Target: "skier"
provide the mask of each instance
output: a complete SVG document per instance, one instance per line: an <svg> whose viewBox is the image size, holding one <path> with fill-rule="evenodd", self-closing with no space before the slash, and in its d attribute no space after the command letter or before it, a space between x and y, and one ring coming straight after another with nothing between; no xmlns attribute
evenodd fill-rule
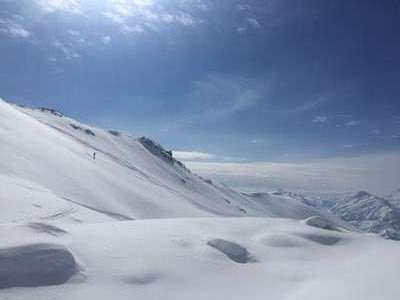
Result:
<svg viewBox="0 0 400 300"><path fill-rule="evenodd" d="M96 152L93 152L93 160L97 159L96 158Z"/></svg>

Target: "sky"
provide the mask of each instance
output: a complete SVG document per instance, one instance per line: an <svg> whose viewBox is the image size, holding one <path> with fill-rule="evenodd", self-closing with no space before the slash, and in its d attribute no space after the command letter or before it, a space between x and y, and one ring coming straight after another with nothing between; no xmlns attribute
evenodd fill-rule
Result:
<svg viewBox="0 0 400 300"><path fill-rule="evenodd" d="M265 0L102 0L0 0L0 97L9 101L34 106L46 106L55 108L72 117L93 125L121 130L136 136L146 135L175 151L177 157L185 161L262 165L266 162L301 164L312 161L340 162L361 158L380 157L379 161L398 163L397 157L400 147L400 45L400 2L393 0L375 1Z"/></svg>

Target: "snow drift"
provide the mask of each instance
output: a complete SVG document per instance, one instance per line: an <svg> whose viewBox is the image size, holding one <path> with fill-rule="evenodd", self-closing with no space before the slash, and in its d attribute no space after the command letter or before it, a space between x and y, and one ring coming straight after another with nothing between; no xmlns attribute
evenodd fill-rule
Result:
<svg viewBox="0 0 400 300"><path fill-rule="evenodd" d="M78 271L78 267L74 258L68 250L55 244L30 244L21 246L0 249L0 289L15 287L33 287L55 285L62 284L66 282Z"/></svg>

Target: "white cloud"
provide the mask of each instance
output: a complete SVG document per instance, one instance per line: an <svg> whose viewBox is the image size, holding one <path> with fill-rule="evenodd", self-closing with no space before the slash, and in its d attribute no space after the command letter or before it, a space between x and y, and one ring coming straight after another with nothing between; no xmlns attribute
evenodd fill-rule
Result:
<svg viewBox="0 0 400 300"><path fill-rule="evenodd" d="M150 0L109 0L108 10L103 15L121 27L121 31L125 33L135 32L133 33L144 32L146 27L156 29L160 26L167 24L176 24L184 26L193 26L199 22L191 15L178 9L171 12L165 9L162 5L157 5L156 1Z"/></svg>
<svg viewBox="0 0 400 300"><path fill-rule="evenodd" d="M291 115L296 115L306 113L315 110L330 101L332 97L328 92L327 94L321 95L316 96L315 99L309 100L304 102L285 111L283 111L284 114Z"/></svg>
<svg viewBox="0 0 400 300"><path fill-rule="evenodd" d="M349 126L350 127L359 125L360 122L359 121L351 120L352 121L348 121L346 124L346 126Z"/></svg>
<svg viewBox="0 0 400 300"><path fill-rule="evenodd" d="M127 33L125 34L132 33L142 33L146 30L140 25L132 25L134 26L126 25L126 24L122 26L121 31L123 33Z"/></svg>
<svg viewBox="0 0 400 300"><path fill-rule="evenodd" d="M67 46L59 41L54 41L53 44L54 47L62 52L66 59L75 59L80 57L80 54L75 51L71 48Z"/></svg>
<svg viewBox="0 0 400 300"><path fill-rule="evenodd" d="M114 22L114 23L121 24L119 25L125 24L124 18L120 15L112 12L105 12L103 15L107 18Z"/></svg>
<svg viewBox="0 0 400 300"><path fill-rule="evenodd" d="M261 26L257 19L253 18L254 17L250 17L246 19L248 20L247 21L253 28L257 29L261 27Z"/></svg>
<svg viewBox="0 0 400 300"><path fill-rule="evenodd" d="M201 152L189 151L173 151L173 155L176 159L184 161L188 161L207 160L211 160L216 158L217 157L213 154Z"/></svg>
<svg viewBox="0 0 400 300"><path fill-rule="evenodd" d="M112 40L112 39L108 34L107 36L103 36L101 39L104 44L109 44Z"/></svg>
<svg viewBox="0 0 400 300"><path fill-rule="evenodd" d="M244 26L238 26L236 29L237 32L240 33L245 33L247 30L248 29Z"/></svg>
<svg viewBox="0 0 400 300"><path fill-rule="evenodd" d="M195 82L193 88L193 93L191 97L198 106L198 111L203 110L206 114L214 117L215 118L222 118L245 110L256 105L262 98L261 88L255 80L242 77L230 76L222 74L209 74L206 78ZM266 88L265 83L263 84L264 88Z"/></svg>
<svg viewBox="0 0 400 300"><path fill-rule="evenodd" d="M71 40L75 41L73 42L77 42L82 46L87 46L91 44L91 43L86 40L81 33L81 32L74 30L67 30L67 33L71 36Z"/></svg>
<svg viewBox="0 0 400 300"><path fill-rule="evenodd" d="M262 100L269 88L268 83L264 81L258 81L257 79L241 77L217 73L211 73L204 78L193 82L191 91L185 97L186 105L191 105L190 113L186 113L174 118L172 122L162 125L167 130L175 130L179 128L186 128L189 126L201 126L206 123L210 124L214 122L219 123L227 120L236 114L245 112L256 105Z"/></svg>
<svg viewBox="0 0 400 300"><path fill-rule="evenodd" d="M317 123L327 123L329 120L330 119L326 116L317 116L313 118L312 122Z"/></svg>
<svg viewBox="0 0 400 300"><path fill-rule="evenodd" d="M251 8L252 7L248 4L237 4L236 7L238 10L243 11L250 10Z"/></svg>
<svg viewBox="0 0 400 300"><path fill-rule="evenodd" d="M0 32L2 32L13 38L27 38L31 36L31 32L29 31L20 24L17 22L11 19L0 19Z"/></svg>
<svg viewBox="0 0 400 300"><path fill-rule="evenodd" d="M176 21L177 22L187 26L191 26L196 24L196 20L191 16L187 14L182 13L180 14L174 16L174 17Z"/></svg>
<svg viewBox="0 0 400 300"><path fill-rule="evenodd" d="M67 30L68 34L69 34L74 37L80 37L81 35L79 31L73 30Z"/></svg>
<svg viewBox="0 0 400 300"><path fill-rule="evenodd" d="M79 14L82 12L81 8L81 4L79 0L34 0L39 7L46 13L51 13L59 11L70 13Z"/></svg>
<svg viewBox="0 0 400 300"><path fill-rule="evenodd" d="M341 192L353 192L361 190L366 190L375 193L386 194L400 187L400 153L382 153L384 154L368 155L350 158L335 158L295 163L258 162L250 163L223 163L201 162L187 162L187 166L200 175L223 183L244 191L266 191L280 188L291 191Z"/></svg>
<svg viewBox="0 0 400 300"><path fill-rule="evenodd" d="M249 17L244 20L244 23L241 24L236 27L236 32L240 34L246 33L249 29L259 29L261 26L257 19L256 19L253 17Z"/></svg>

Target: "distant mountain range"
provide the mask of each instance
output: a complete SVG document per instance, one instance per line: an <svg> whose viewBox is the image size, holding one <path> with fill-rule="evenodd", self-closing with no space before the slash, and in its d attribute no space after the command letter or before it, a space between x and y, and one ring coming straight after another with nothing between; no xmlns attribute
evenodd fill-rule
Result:
<svg viewBox="0 0 400 300"><path fill-rule="evenodd" d="M343 195L313 195L290 193L285 193L289 196L297 199L307 205L334 215L363 232L376 233L388 239L400 240L400 206L399 189L388 196L384 197L371 194L365 191L361 191L355 194Z"/></svg>

